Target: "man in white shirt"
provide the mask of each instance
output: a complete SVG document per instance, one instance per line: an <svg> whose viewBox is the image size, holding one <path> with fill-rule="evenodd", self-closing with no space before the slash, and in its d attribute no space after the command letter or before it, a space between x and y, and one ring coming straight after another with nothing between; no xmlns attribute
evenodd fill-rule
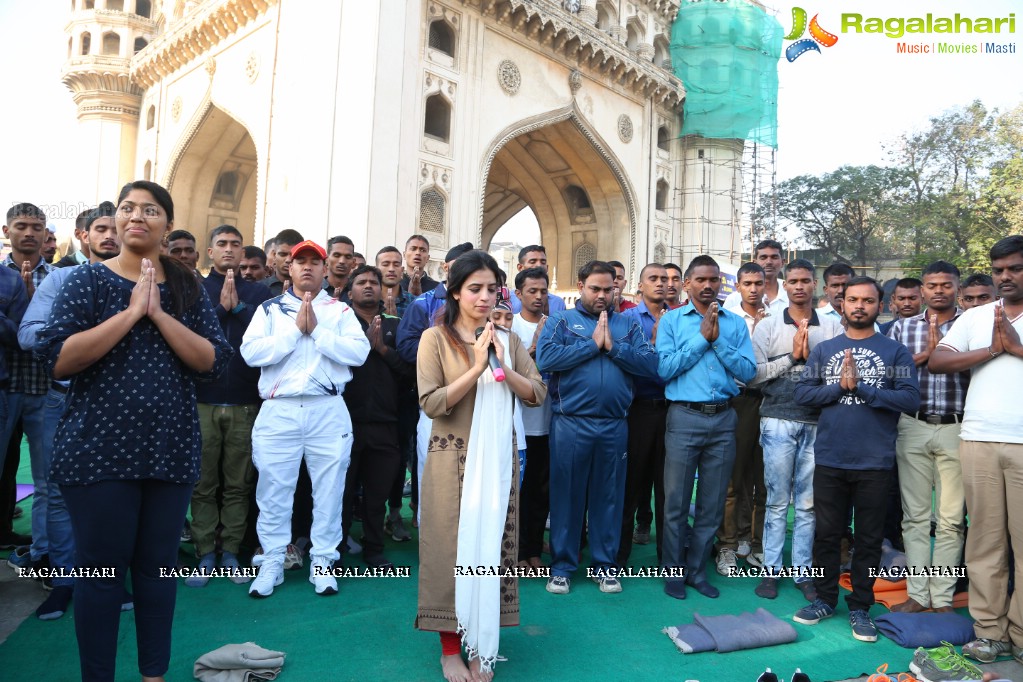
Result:
<svg viewBox="0 0 1023 682"><path fill-rule="evenodd" d="M1008 596L1008 571L1023 572L1023 470L1023 411L1014 396L1023 384L1023 242L1023 236L1017 235L1001 239L991 249L992 274L1001 300L965 311L931 353L927 369L934 375L970 370L971 374L960 432L960 456L963 484L970 523L965 555L970 577L970 613L977 638L963 647L964 654L986 663L1010 654L1023 663L1023 593L1018 589ZM1015 567L1008 566L1009 545L1016 547Z"/></svg>
<svg viewBox="0 0 1023 682"><path fill-rule="evenodd" d="M817 310L818 315L829 317L843 324L842 306L841 301L844 295L844 288L849 279L855 276L855 272L848 264L837 262L827 267L823 272L824 286L824 293L828 303Z"/></svg>
<svg viewBox="0 0 1023 682"><path fill-rule="evenodd" d="M769 239L759 242L755 247L753 253L753 261L764 270L765 285L763 291L763 303L765 308L770 311L779 313L787 307L789 302L786 293L779 280L779 275L785 266L784 250L781 244L774 240ZM725 308L737 312L741 302L741 294L737 289L727 296L723 304Z"/></svg>
<svg viewBox="0 0 1023 682"><path fill-rule="evenodd" d="M310 579L319 595L337 594L337 583L331 571L342 536L341 511L345 480L353 442L351 419L342 397L345 384L352 378L351 367L364 364L371 346L353 310L321 289L326 270L326 251L308 239L291 248L289 275L293 286L279 296L265 302L256 312L244 336L240 351L248 365L262 368L258 391L264 401L253 429L253 463L259 473L256 494L258 508L257 533L264 552L253 559L260 569L248 592L254 597L268 597L283 580L283 566L286 549L291 537L291 517L295 487L301 462L304 458L311 479L314 500L310 558Z"/></svg>

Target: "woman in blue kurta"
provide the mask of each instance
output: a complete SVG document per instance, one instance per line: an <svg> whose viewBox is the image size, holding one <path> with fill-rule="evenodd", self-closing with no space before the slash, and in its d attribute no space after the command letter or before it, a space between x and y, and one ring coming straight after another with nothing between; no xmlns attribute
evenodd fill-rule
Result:
<svg viewBox="0 0 1023 682"><path fill-rule="evenodd" d="M191 271L160 252L162 241L173 226L173 203L166 189L154 183L139 180L123 187L114 220L123 246L119 256L98 264L80 266L58 293L47 325L39 334L55 379L71 379L67 410L57 429L51 472L65 496L75 538L79 571L96 572L75 582L75 621L83 680L113 680L121 599L127 569L131 569L135 607L139 669L145 681L162 680L168 668L176 579L161 576L161 569L175 568L180 533L194 483L198 479L201 447L194 381L217 376L232 355L204 289Z"/></svg>

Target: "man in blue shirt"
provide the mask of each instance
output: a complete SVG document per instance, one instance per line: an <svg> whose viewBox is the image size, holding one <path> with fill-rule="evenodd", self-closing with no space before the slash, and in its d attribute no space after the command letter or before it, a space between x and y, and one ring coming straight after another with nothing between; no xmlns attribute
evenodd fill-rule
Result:
<svg viewBox="0 0 1023 682"><path fill-rule="evenodd" d="M583 520L588 508L588 532L592 557L592 576L603 592L621 592L616 561L621 529L627 464L627 413L633 397L634 377L655 378L657 357L635 321L610 311L615 271L608 263L592 260L579 270L579 298L574 309L556 313L546 322L536 347L537 369L551 373L549 385L553 415L550 429L551 553L553 562L546 591L557 594L569 593L571 574L577 569Z"/></svg>
<svg viewBox="0 0 1023 682"><path fill-rule="evenodd" d="M730 400L740 392L736 381L746 384L754 378L756 369L752 344L744 321L736 314L720 308L717 302L721 281L719 265L710 257L702 254L691 261L684 275L690 303L666 314L660 322L656 343L659 358L658 373L666 382L665 397L672 403L668 410L666 435L664 533L662 544L662 566L668 569L682 569L686 577L672 576L667 578L664 591L671 597L685 599L687 583L704 596L716 598L720 592L707 581L706 567L716 532L723 518L724 502L735 459L737 417ZM699 475L694 523L690 530L687 521L697 470Z"/></svg>
<svg viewBox="0 0 1023 682"><path fill-rule="evenodd" d="M633 543L634 519L641 502L648 505L652 486L654 494L654 517L656 521L656 545L658 562L661 558L663 529L664 493L664 435L666 427L667 403L664 397L664 382L659 378L635 377L634 382L634 395L628 414L628 461L621 536L617 557L618 566L624 566L628 561ZM665 301L668 277L666 269L661 264L647 264L640 273L640 302L621 314L625 317L639 321L645 339L652 345L655 341L657 325L666 310ZM649 541L649 523L645 527L645 540Z"/></svg>

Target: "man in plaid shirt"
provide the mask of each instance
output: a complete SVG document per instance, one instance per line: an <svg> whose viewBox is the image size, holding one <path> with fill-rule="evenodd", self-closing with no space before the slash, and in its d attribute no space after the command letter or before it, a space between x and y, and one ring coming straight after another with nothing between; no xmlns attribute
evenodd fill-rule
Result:
<svg viewBox="0 0 1023 682"><path fill-rule="evenodd" d="M18 546L10 556L8 564L14 567L25 568L41 564L49 552L46 528L47 490L48 473L44 463L43 440L45 402L51 379L42 364L31 352L22 350L16 345L5 350L11 385L7 389L8 413L0 430L0 446L7 448L20 448L21 432L16 428L19 420L29 441L34 491L32 509L32 543L30 548ZM3 262L6 267L19 272L29 301L40 283L54 268L41 257L41 250L46 234L46 216L36 205L21 202L13 206L7 213L4 234L11 242L11 252Z"/></svg>
<svg viewBox="0 0 1023 682"><path fill-rule="evenodd" d="M912 352L919 373L920 405L917 412L903 414L900 420L896 452L903 512L903 537L909 567L957 567L961 561L964 538L964 492L959 454L960 428L970 373L931 374L926 367L931 353L963 312L956 304L960 273L956 266L944 261L936 261L925 268L922 274L922 296L928 310L917 315L896 320L890 335ZM930 608L936 611L951 611L956 578L950 575L928 576L909 575L907 581L908 600L892 607L892 611L914 613ZM935 500L937 523L932 553L930 537L933 481L937 481Z"/></svg>

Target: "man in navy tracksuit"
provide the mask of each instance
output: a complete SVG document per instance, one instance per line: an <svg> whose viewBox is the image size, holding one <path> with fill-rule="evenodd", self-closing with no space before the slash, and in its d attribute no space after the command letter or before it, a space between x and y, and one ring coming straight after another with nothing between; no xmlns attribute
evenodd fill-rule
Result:
<svg viewBox="0 0 1023 682"><path fill-rule="evenodd" d="M621 592L621 584L616 576L616 554L619 546L627 464L627 416L633 395L633 377L657 378L657 356L635 320L609 311L616 272L607 262L590 261L579 272L580 297L574 309L556 313L547 321L536 347L537 368L551 374L549 389L553 412L550 435L551 544L552 566L547 591L562 595L570 590L570 575L576 570L584 515L588 506L589 533L594 578L603 592Z"/></svg>

